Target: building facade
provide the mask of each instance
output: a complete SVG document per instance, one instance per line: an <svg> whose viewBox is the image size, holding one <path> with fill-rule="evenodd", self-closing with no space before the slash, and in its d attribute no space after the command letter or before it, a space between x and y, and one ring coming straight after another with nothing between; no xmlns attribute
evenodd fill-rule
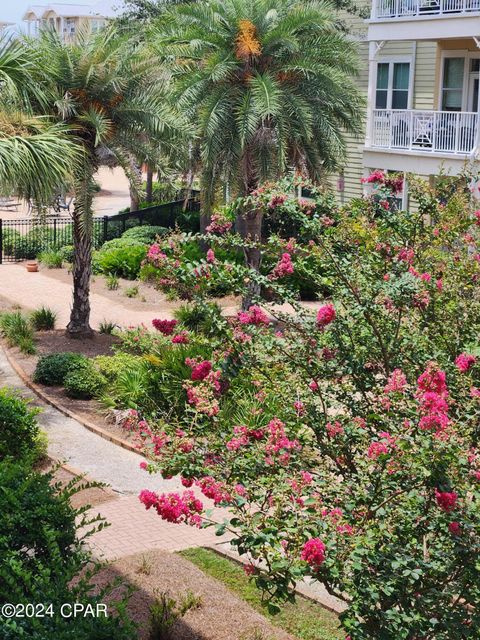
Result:
<svg viewBox="0 0 480 640"><path fill-rule="evenodd" d="M80 32L95 32L104 27L107 21L117 15L121 10L121 2L117 0L103 0L95 5L73 4L65 4L33 5L29 7L23 17L26 27L27 35L36 37L42 29L54 29L66 43L74 40Z"/></svg>
<svg viewBox="0 0 480 640"><path fill-rule="evenodd" d="M456 175L475 163L480 155L480 100L479 83L480 61L480 0L372 0L371 17L362 24L357 20L354 31L359 43L362 66L359 82L367 98L367 111L364 125L365 135L359 140L349 139L347 166L337 182L338 199L345 201L362 193L361 178L376 169L417 174L432 179L441 172ZM408 206L408 183L403 198L403 207Z"/></svg>

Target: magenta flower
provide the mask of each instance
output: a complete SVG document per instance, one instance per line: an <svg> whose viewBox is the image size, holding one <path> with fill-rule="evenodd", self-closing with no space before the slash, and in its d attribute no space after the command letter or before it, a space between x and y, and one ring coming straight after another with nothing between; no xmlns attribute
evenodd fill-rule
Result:
<svg viewBox="0 0 480 640"><path fill-rule="evenodd" d="M316 322L318 327L323 328L330 324L334 320L336 316L336 312L335 308L332 304L328 304L319 308L317 314Z"/></svg>
<svg viewBox="0 0 480 640"><path fill-rule="evenodd" d="M475 364L476 360L475 356L466 353L462 353L455 359L455 364L457 368L461 373L465 373L469 371L474 364Z"/></svg>
<svg viewBox="0 0 480 640"><path fill-rule="evenodd" d="M318 570L325 560L326 545L318 538L312 538L305 543L302 550L301 555L301 559L307 562L314 570Z"/></svg>
<svg viewBox="0 0 480 640"><path fill-rule="evenodd" d="M155 329L164 335L168 336L172 334L175 328L178 323L177 320L155 319L151 321Z"/></svg>

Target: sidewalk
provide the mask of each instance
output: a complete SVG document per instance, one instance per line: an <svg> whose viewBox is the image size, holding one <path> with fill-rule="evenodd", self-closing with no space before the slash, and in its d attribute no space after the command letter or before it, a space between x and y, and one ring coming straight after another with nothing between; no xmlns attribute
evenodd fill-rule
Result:
<svg viewBox="0 0 480 640"><path fill-rule="evenodd" d="M0 266L0 296L5 298L12 303L28 310L33 310L44 305L57 312L57 327L65 328L69 320L72 301L72 284L55 281L39 272L35 273L27 273L24 264L7 263ZM135 311L98 294L91 293L90 299L91 307L91 327L97 329L99 324L105 320L112 322L121 327L136 326L143 323L150 327L152 319L158 318L160 313L164 319L172 319L173 317L171 309L160 309L153 311Z"/></svg>

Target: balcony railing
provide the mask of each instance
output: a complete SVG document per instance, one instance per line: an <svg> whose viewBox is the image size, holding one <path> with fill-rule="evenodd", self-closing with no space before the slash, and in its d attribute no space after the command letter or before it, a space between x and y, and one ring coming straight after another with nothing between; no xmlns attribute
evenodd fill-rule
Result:
<svg viewBox="0 0 480 640"><path fill-rule="evenodd" d="M460 155L470 154L476 145L478 118L478 114L473 112L426 111L376 109L373 111L370 147L392 150L403 150Z"/></svg>
<svg viewBox="0 0 480 640"><path fill-rule="evenodd" d="M374 0L372 7L372 19L404 18L409 17L439 15L466 14L480 11L480 0Z"/></svg>

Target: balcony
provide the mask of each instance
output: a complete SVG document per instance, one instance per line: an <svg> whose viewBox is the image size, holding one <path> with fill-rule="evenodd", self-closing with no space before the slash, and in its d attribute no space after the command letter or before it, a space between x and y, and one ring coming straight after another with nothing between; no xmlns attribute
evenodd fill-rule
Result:
<svg viewBox="0 0 480 640"><path fill-rule="evenodd" d="M473 112L428 111L406 110L375 109L372 114L370 142L366 146L371 149L398 152L406 152L418 154L436 154L446 158L453 157L460 157L464 162L476 149L478 114Z"/></svg>
<svg viewBox="0 0 480 640"><path fill-rule="evenodd" d="M368 39L377 41L386 40L430 40L478 36L478 18L480 14L480 0L373 0L371 17L369 24Z"/></svg>

